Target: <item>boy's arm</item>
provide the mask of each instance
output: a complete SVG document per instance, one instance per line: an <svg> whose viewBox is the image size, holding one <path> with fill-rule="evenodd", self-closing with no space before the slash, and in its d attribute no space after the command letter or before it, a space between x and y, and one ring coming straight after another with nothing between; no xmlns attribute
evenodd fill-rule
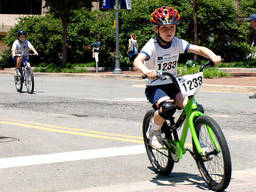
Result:
<svg viewBox="0 0 256 192"><path fill-rule="evenodd" d="M127 53L128 55L129 50L131 47L131 39L129 39L129 43Z"/></svg>
<svg viewBox="0 0 256 192"><path fill-rule="evenodd" d="M145 54L141 53L136 57L135 61L134 59L134 64L135 68L142 72L144 74L146 74L149 79L155 79L157 76L157 74L155 70L150 70L144 65L144 61L148 58L147 57Z"/></svg>
<svg viewBox="0 0 256 192"><path fill-rule="evenodd" d="M35 55L38 55L38 53L33 46L31 49Z"/></svg>
<svg viewBox="0 0 256 192"><path fill-rule="evenodd" d="M34 54L37 55L38 55L38 53L30 42L27 40L28 44L28 48L33 51Z"/></svg>
<svg viewBox="0 0 256 192"><path fill-rule="evenodd" d="M11 52L12 50L12 56L13 58L16 54L16 43L15 42L17 41L14 41L12 47Z"/></svg>
<svg viewBox="0 0 256 192"><path fill-rule="evenodd" d="M14 50L12 50L12 57L15 57L16 53L16 51Z"/></svg>
<svg viewBox="0 0 256 192"><path fill-rule="evenodd" d="M215 64L216 65L220 64L221 62L221 56L217 55L209 49L205 47L191 44L189 48L188 52L194 53L209 59L212 60Z"/></svg>

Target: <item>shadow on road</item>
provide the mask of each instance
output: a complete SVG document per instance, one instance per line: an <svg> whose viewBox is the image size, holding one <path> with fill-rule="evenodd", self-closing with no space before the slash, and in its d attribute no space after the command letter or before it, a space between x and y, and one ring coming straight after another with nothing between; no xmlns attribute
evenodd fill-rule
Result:
<svg viewBox="0 0 256 192"><path fill-rule="evenodd" d="M0 136L0 143L4 143L14 141L19 141L19 139L14 137L10 137Z"/></svg>
<svg viewBox="0 0 256 192"><path fill-rule="evenodd" d="M207 185L204 181L200 175L181 172L179 173L172 173L167 176L157 175L155 176L157 177L152 178L151 182L156 184L160 186L170 186L174 187L179 184L185 185L188 186L192 186L202 190L209 190ZM153 168L151 167L147 167L151 170L153 170Z"/></svg>

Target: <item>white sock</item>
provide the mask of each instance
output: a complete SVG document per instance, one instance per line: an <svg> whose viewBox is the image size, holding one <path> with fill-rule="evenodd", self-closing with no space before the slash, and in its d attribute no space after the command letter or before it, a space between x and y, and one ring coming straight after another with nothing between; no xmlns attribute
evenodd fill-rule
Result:
<svg viewBox="0 0 256 192"><path fill-rule="evenodd" d="M154 119L151 120L152 126L152 130L157 131L161 130L162 125L156 125L154 121Z"/></svg>
<svg viewBox="0 0 256 192"><path fill-rule="evenodd" d="M17 74L19 74L19 69L15 69L15 74L19 75Z"/></svg>

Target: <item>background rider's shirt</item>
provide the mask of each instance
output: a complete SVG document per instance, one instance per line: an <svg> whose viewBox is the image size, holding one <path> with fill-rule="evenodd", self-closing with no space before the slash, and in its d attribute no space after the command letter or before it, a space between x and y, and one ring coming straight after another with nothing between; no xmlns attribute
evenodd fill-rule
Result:
<svg viewBox="0 0 256 192"><path fill-rule="evenodd" d="M154 39L150 39L145 45L142 49L141 53L145 54L147 57L147 59L144 64L148 69L153 70L158 70L167 71L174 75L175 77L177 74L177 67L179 56L179 54L185 53L188 51L190 44L186 41L185 40L174 37L174 38L171 43L168 47L162 47L158 42L156 38ZM166 84L171 83L170 79L163 80L155 79L154 80L146 79L146 84L149 86L153 86Z"/></svg>
<svg viewBox="0 0 256 192"><path fill-rule="evenodd" d="M11 48L12 52L14 49L16 54L27 55L29 54L29 50L33 48L32 44L27 40L23 41L25 42L20 42L19 40L15 40L12 46L12 50Z"/></svg>

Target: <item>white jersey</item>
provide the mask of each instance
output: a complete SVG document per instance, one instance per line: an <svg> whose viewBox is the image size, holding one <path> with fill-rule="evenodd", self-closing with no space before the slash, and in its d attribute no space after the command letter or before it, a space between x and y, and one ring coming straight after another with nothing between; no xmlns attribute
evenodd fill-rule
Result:
<svg viewBox="0 0 256 192"><path fill-rule="evenodd" d="M150 39L145 45L140 53L140 54L144 54L147 56L147 60L145 61L145 65L148 69L153 70L158 70L167 71L169 72L176 77L177 73L177 67L179 56L179 54L185 53L188 51L190 44L186 41L185 40L174 37L169 47L162 47L158 42L156 38L154 39ZM151 86L160 85L171 83L171 79L162 80L156 79L154 80L146 79L146 84Z"/></svg>
<svg viewBox="0 0 256 192"><path fill-rule="evenodd" d="M29 54L29 49L32 49L33 47L31 43L27 40L23 41L25 42L20 42L19 40L15 40L12 46L12 50L11 48L12 52L14 49L16 54L27 55Z"/></svg>

